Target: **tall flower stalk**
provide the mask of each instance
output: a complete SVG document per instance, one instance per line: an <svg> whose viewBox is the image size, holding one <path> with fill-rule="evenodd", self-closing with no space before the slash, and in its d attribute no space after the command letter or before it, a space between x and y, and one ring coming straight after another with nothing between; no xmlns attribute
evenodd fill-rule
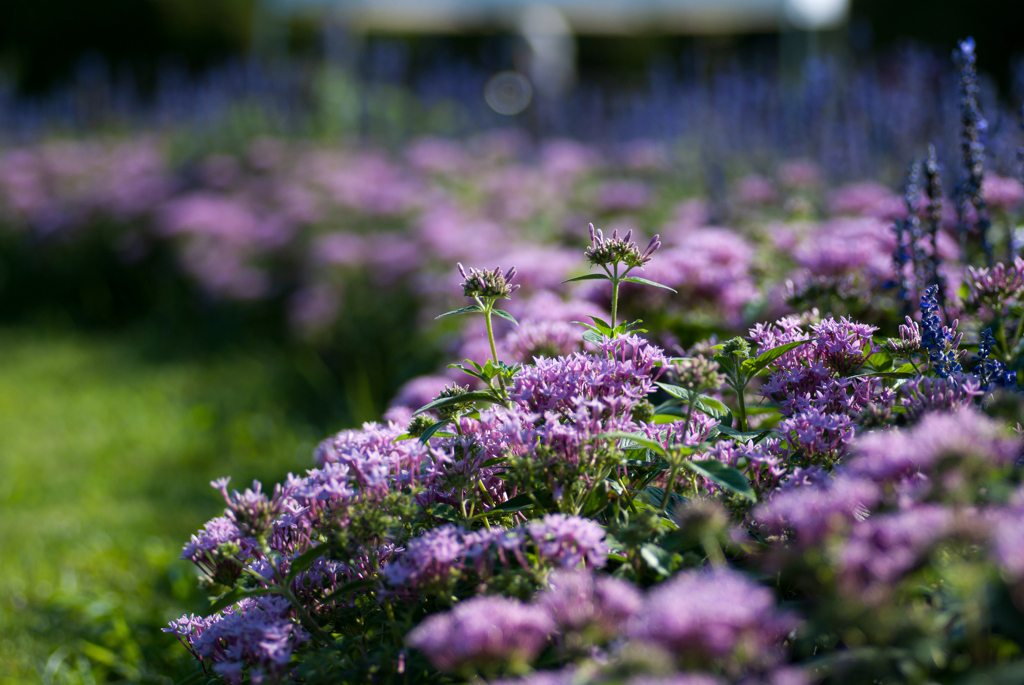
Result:
<svg viewBox="0 0 1024 685"><path fill-rule="evenodd" d="M625 282L641 284L660 288L676 293L674 289L647 279L629 275L633 269L641 268L651 260L653 255L661 246L659 235L655 235L643 252L632 239L632 230L628 231L622 238L618 237L618 231L614 230L610 238L605 238L602 232L591 223L589 229L592 244L585 250L585 255L592 267L599 266L605 272L583 275L562 282L566 283L587 280L606 280L612 283L611 314L611 323L607 332L598 328L598 332L608 335L612 337L625 331L617 330L618 302L620 285Z"/></svg>
<svg viewBox="0 0 1024 685"><path fill-rule="evenodd" d="M991 224L981 188L984 170L985 150L983 137L988 127L976 99L980 90L976 68L975 42L971 37L960 43L952 56L960 70L961 154L964 175L957 192L958 227L962 249L966 259L967 203L973 205L976 215L976 225L987 266L992 267L994 262L992 246L989 239L989 228Z"/></svg>

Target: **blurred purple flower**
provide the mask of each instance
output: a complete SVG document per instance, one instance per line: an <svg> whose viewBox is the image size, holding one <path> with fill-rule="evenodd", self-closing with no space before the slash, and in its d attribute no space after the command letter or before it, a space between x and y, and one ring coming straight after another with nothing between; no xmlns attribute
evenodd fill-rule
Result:
<svg viewBox="0 0 1024 685"><path fill-rule="evenodd" d="M476 669L492 670L502 665L511 663L528 664L535 658L555 628L553 621L542 608L526 605L514 599L492 596L469 599L458 604L448 613L431 615L406 636L407 644L424 652L433 665L442 671L455 672Z"/></svg>

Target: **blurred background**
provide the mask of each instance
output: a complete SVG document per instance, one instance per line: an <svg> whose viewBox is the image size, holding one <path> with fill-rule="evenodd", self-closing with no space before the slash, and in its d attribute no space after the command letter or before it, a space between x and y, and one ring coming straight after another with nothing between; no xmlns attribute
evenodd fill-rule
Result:
<svg viewBox="0 0 1024 685"><path fill-rule="evenodd" d="M680 345L777 313L786 275L759 261L752 249L799 238L771 226L796 220L829 231L828 216L854 214L870 223L833 239L876 243L886 265L885 237L908 162L934 141L950 191L957 181L959 112L951 49L968 34L977 40L991 181L1018 201L1019 110L1024 94L1024 4L1005 0L655 0L446 0L7 0L0 23L0 683L178 682L196 670L184 650L160 630L169 619L204 606L193 569L176 559L189 534L222 508L207 481L230 473L236 486L309 468L314 445L332 432L380 417L392 402L415 403L425 391L406 382L476 350L431 318L458 300L454 263L519 265L525 297L548 297L563 278L583 271L580 254L587 222L686 237L693 260L664 277L687 295L686 305L655 310ZM813 269L812 249L794 263Z"/></svg>

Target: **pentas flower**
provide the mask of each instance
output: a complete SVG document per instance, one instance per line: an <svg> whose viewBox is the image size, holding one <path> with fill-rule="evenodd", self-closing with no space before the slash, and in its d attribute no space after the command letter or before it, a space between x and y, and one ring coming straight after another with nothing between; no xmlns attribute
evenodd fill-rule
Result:
<svg viewBox="0 0 1024 685"><path fill-rule="evenodd" d="M661 349L636 336L624 336L602 343L601 350L605 356L578 353L570 356L548 359L537 359L534 365L525 367L516 375L514 384L509 393L511 398L525 408L535 412L554 411L570 411L575 399L625 399L630 408L654 389L654 382L663 371L664 354Z"/></svg>
<svg viewBox="0 0 1024 685"><path fill-rule="evenodd" d="M234 522L243 536L255 538L260 541L269 533L274 520L284 510L280 486L276 486L273 498L269 498L262 491L262 484L253 480L253 487L240 494L237 490L229 494L227 488L231 477L225 477L211 482L211 486L221 492L228 506L225 512L227 517Z"/></svg>
<svg viewBox="0 0 1024 685"><path fill-rule="evenodd" d="M810 340L810 334L802 329L803 322L796 316L786 316L773 323L757 323L749 332L750 338L757 346L758 354L777 347L793 342ZM811 361L812 353L811 348L807 345L802 345L784 354L773 362L773 368L781 370L791 370Z"/></svg>
<svg viewBox="0 0 1024 685"><path fill-rule="evenodd" d="M191 561L204 571L208 578L214 582L231 586L242 574L242 565L259 553L258 544L253 538L243 537L235 522L226 516L215 518L206 523L203 530L191 536L190 542L185 545L179 558Z"/></svg>
<svg viewBox="0 0 1024 685"><path fill-rule="evenodd" d="M671 652L686 665L703 665L726 658L748 663L768 664L777 660L781 641L796 625L793 619L777 612L775 599L771 591L754 583L738 572L727 569L701 572L684 572L649 592L640 614L629 624L628 635L633 639L653 643Z"/></svg>
<svg viewBox="0 0 1024 685"><path fill-rule="evenodd" d="M512 293L521 286L510 283L517 273L514 266L502 275L500 267L496 267L493 271L480 270L472 268L467 272L461 263L458 263L458 269L464 280L462 284L463 292L466 297L489 299L502 298L509 299Z"/></svg>
<svg viewBox="0 0 1024 685"><path fill-rule="evenodd" d="M906 319L906 324L899 326L900 339L889 338L886 343L886 347L896 355L906 357L920 350L921 348L921 334L919 324L908 316Z"/></svg>
<svg viewBox="0 0 1024 685"><path fill-rule="evenodd" d="M924 376L909 380L899 387L900 403L906 410L905 416L911 421L916 421L928 412L954 412L973 403L974 399L984 394L978 379L973 376L958 375L945 378L935 378Z"/></svg>
<svg viewBox="0 0 1024 685"><path fill-rule="evenodd" d="M1008 267L1002 263L997 263L993 268L981 268L967 267L967 276L965 280L969 293L966 304L970 306L987 306L997 313L1001 313L1006 304L1011 300L1019 296L1024 288L1024 259L1017 255L1012 266Z"/></svg>
<svg viewBox="0 0 1024 685"><path fill-rule="evenodd" d="M510 351L514 359L522 363L529 363L539 356L552 358L565 356L580 350L582 343L577 328L567 322L557 321L524 321L502 340L502 347Z"/></svg>
<svg viewBox="0 0 1024 685"><path fill-rule="evenodd" d="M279 679L288 668L294 649L310 637L290 618L291 604L282 597L245 598L235 605L207 618L184 617L170 623L170 628L163 631L175 634L191 653L204 664L211 664L215 672L230 683L242 683L246 666L250 666L249 677L252 682L259 682L265 677Z"/></svg>
<svg viewBox="0 0 1024 685"><path fill-rule="evenodd" d="M828 464L834 463L844 452L847 446L852 442L854 435L854 426L850 417L842 414L825 414L812 407L805 411L783 420L778 427L778 431L790 444L790 454L800 453L807 462Z"/></svg>
<svg viewBox="0 0 1024 685"><path fill-rule="evenodd" d="M417 591L432 589L443 590L452 582L461 570L465 549L464 538L465 532L461 527L450 524L426 531L423 535L411 539L406 545L404 552L396 559L387 563L384 567L384 575L389 584L395 587L405 587Z"/></svg>
<svg viewBox="0 0 1024 685"><path fill-rule="evenodd" d="M814 352L816 358L838 374L848 375L863 365L864 361L873 351L872 335L878 328L869 325L856 323L846 318L840 320L826 319L812 327Z"/></svg>
<svg viewBox="0 0 1024 685"><path fill-rule="evenodd" d="M514 599L493 596L474 598L457 604L449 613L431 615L406 636L408 646L421 650L436 668L446 672L496 671L504 667L515 669L532 662L555 629L554 622L543 608L524 604Z"/></svg>
<svg viewBox="0 0 1024 685"><path fill-rule="evenodd" d="M780 480L786 476L788 468L778 439L768 439L756 444L752 441L742 443L731 441L719 441L701 455L694 457L698 459L706 458L715 459L742 472L760 498L779 484ZM705 478L705 488L714 493L720 487Z"/></svg>
<svg viewBox="0 0 1024 685"><path fill-rule="evenodd" d="M991 419L973 410L965 408L953 413L929 413L912 430L877 432L866 434L853 447L854 456L847 464L848 472L879 482L894 482L919 472L927 475L945 461L955 460L959 463L971 461L996 468L1010 464L1020 456L1021 444L1019 440L1006 436L999 425Z"/></svg>
<svg viewBox="0 0 1024 685"><path fill-rule="evenodd" d="M631 268L641 267L652 259L652 255L662 245L658 235L654 236L645 250L641 252L638 246L631 240L633 231L629 231L621 238L617 237L619 231L615 230L610 238L606 239L600 230L596 230L591 223L589 227L592 245L586 249L585 256L590 263L595 266L603 266L619 264L623 264Z"/></svg>
<svg viewBox="0 0 1024 685"><path fill-rule="evenodd" d="M562 568L573 568L583 564L589 567L603 567L607 561L608 547L605 541L606 534L603 528L591 519L561 514L547 514L542 519L531 521L527 526L527 531L535 544L540 558Z"/></svg>
<svg viewBox="0 0 1024 685"><path fill-rule="evenodd" d="M641 427L641 431L649 438L667 447L695 445L705 441L719 422L711 417L697 410L690 418L689 424L683 420L675 421L669 424L663 425L649 423Z"/></svg>
<svg viewBox="0 0 1024 685"><path fill-rule="evenodd" d="M629 619L638 614L642 604L642 598L639 592L628 582L606 576L597 576L585 571L554 571L547 577L547 588L537 597L537 603L546 609L562 632L586 633L598 642L610 639L616 635Z"/></svg>

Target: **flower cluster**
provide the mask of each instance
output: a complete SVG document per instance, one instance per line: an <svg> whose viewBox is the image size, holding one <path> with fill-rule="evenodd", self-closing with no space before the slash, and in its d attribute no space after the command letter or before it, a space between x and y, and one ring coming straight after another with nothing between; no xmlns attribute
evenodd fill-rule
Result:
<svg viewBox="0 0 1024 685"><path fill-rule="evenodd" d="M516 270L514 266L503 274L498 266L493 271L480 270L472 268L467 272L461 263L458 263L458 269L464 280L462 284L463 294L467 297L490 299L499 298L510 298L512 293L521 286L512 284L512 280L516 274Z"/></svg>
<svg viewBox="0 0 1024 685"><path fill-rule="evenodd" d="M590 263L595 266L608 266L622 264L629 268L637 268L642 267L652 259L653 254L662 244L656 234L643 253L632 239L632 230L628 231L621 239L618 235L618 231L614 230L610 238L605 239L601 230L595 230L592 223L589 227L592 245L586 249L585 256Z"/></svg>

